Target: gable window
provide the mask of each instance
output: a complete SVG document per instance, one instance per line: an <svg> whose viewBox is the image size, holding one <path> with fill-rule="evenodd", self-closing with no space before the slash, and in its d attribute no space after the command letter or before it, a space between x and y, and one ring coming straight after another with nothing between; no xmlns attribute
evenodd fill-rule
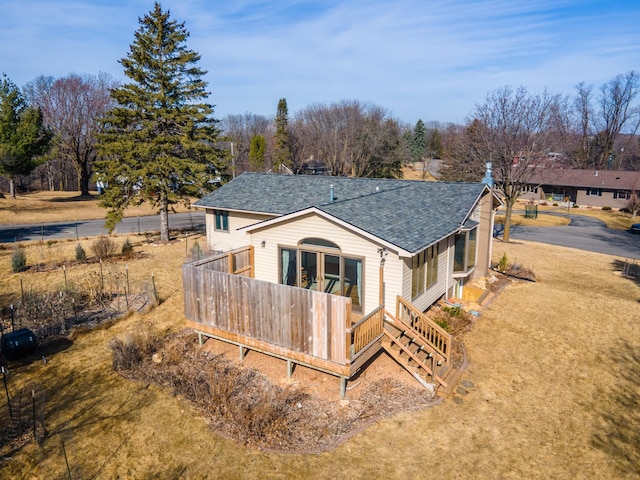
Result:
<svg viewBox="0 0 640 480"><path fill-rule="evenodd" d="M214 210L215 218L215 231L229 231L228 220L228 211L222 210Z"/></svg>
<svg viewBox="0 0 640 480"><path fill-rule="evenodd" d="M476 265L476 254L477 232L477 227L470 230L467 230L456 234L454 242L455 251L454 252L454 273L462 273L467 272Z"/></svg>
<svg viewBox="0 0 640 480"><path fill-rule="evenodd" d="M437 282L438 258L438 249L436 244L420 252L412 258L412 299L414 299L422 294L429 288Z"/></svg>

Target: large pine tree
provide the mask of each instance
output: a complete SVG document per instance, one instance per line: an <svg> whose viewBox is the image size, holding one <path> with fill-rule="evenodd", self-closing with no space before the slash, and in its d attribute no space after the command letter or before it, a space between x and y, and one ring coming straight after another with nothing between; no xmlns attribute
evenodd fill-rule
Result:
<svg viewBox="0 0 640 480"><path fill-rule="evenodd" d="M412 161L414 162L423 161L427 152L427 140L425 124L420 118L415 125L410 140L409 147Z"/></svg>
<svg viewBox="0 0 640 480"><path fill-rule="evenodd" d="M161 240L169 241L168 211L177 203L188 204L191 197L208 188L210 179L223 169L221 152L214 146L219 134L213 114L213 106L204 102L208 95L203 77L207 72L195 66L201 56L186 47L186 40L189 35L183 24L171 19L169 11L163 11L159 3L155 3L154 9L139 20L140 26L126 58L120 60L126 76L133 81L111 91L117 105L108 112L104 119L104 132L100 137L100 151L104 158L94 168L101 180L109 184L102 202L108 209L106 226L112 231L122 218L124 208L147 201L159 210L161 222Z"/></svg>
<svg viewBox="0 0 640 480"><path fill-rule="evenodd" d="M15 198L15 191L14 180L16 176L29 174L38 164L38 157L44 154L49 148L52 137L51 131L44 127L41 109L29 106L25 98L15 84L4 75L0 82L0 175L9 177L10 186L10 196Z"/></svg>

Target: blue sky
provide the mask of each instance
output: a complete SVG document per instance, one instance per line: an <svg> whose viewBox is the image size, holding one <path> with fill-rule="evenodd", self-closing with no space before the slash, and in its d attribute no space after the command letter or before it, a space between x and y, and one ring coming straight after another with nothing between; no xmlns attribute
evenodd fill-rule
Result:
<svg viewBox="0 0 640 480"><path fill-rule="evenodd" d="M581 81L598 86L619 73L640 69L640 1L516 0L465 1L461 0L276 0L165 0L160 4L189 30L188 47L202 54L200 66L209 72L206 77L217 117L248 112L274 116L279 98L286 97L291 115L312 104L355 99L380 105L401 121L413 124L419 119L463 123L476 103L482 102L488 92L505 85L523 85L536 92L548 87L549 91L572 94L574 85ZM98 0L76 1L35 0L2 1L0 9L0 70L20 86L42 75L61 77L71 73L86 74L108 73L118 79L125 80L118 60L127 55L140 17L152 10L154 0Z"/></svg>

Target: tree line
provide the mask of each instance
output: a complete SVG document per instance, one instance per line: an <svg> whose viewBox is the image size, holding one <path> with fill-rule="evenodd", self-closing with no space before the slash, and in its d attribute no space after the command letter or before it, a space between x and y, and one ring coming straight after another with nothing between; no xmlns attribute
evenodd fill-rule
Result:
<svg viewBox="0 0 640 480"><path fill-rule="evenodd" d="M405 165L420 162L423 166L438 158L443 180L479 181L483 175L486 161L491 161L507 205L511 203L534 166L556 166L599 169L640 170L640 109L637 100L640 89L640 73L633 71L617 75L597 89L582 82L576 85L574 95L529 92L526 87L500 87L473 107L464 125L419 121L414 125L404 124L383 107L354 100L312 104L290 116L285 97L278 100L274 117L245 113L216 120L203 77L207 72L198 66L200 55L187 47L188 30L158 4L141 19L128 55L119 61L128 80L123 84L106 75L70 75L57 79L41 76L20 89L5 76L0 86L0 176L8 180L11 195L15 193L14 182L23 189L75 190L87 196L93 181L109 185L101 202L109 210L108 225L115 226L127 206L147 200L158 207L164 220L172 205L203 194L230 178L247 170L375 177L401 177Z"/></svg>

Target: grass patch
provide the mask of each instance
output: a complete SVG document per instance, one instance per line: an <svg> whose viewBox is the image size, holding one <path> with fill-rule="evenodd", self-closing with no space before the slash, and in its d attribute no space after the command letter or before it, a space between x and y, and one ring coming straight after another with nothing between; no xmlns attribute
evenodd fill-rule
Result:
<svg viewBox="0 0 640 480"><path fill-rule="evenodd" d="M165 301L149 313L137 313L102 328L74 335L72 345L43 362L11 366L8 387L13 396L38 384L47 434L42 444L4 445L0 450L0 478L68 478L62 444L74 478L200 478L209 475L222 478L250 478L423 477L425 470L445 478L634 478L640 468L637 439L632 427L638 424L637 408L640 334L636 321L640 296L640 285L622 276L613 266L615 257L531 242L501 245L493 260L497 262L502 254L532 268L540 281L512 283L490 302L464 340L471 364L464 376L466 394L445 401L436 408L399 413L390 407L388 417L372 425L361 417L345 443L320 454L284 454L258 448L259 442L240 445L225 431L211 429L217 422L188 400L185 394L175 393L170 382L130 381L112 370L111 339L125 339L149 322L158 336L177 342L183 326L183 302L179 268L186 255L184 243L152 245L132 236L136 251L143 253L128 264L132 281L155 274L157 286ZM4 305L20 296L20 277L27 289L64 282L61 270L11 274L10 249L0 250L0 300ZM74 257L75 241L52 245L26 244L28 259L46 256ZM178 342L173 350L161 346L162 362L174 361L177 373L182 348ZM358 400L342 407L336 401L327 418L354 414ZM75 265L66 269L70 281L87 275L95 265ZM187 348L186 365L195 369L200 365L194 355L205 355L197 348ZM375 387L391 395L403 393L397 384L389 383ZM318 437L336 434L330 421L326 430L317 430ZM0 403L0 422L9 419L6 404ZM255 419L238 419L238 428L246 429ZM308 389L318 386L311 380Z"/></svg>
<svg viewBox="0 0 640 480"><path fill-rule="evenodd" d="M98 205L100 198L96 192L88 197L79 196L77 192L54 192L44 191L18 195L14 198L0 198L0 224L6 225L21 224L35 224L64 221L77 220L104 219L106 215L106 209ZM147 204L130 207L124 211L124 217L130 217L156 215L157 211L152 208ZM176 212L187 212L190 210L183 206L175 205Z"/></svg>

